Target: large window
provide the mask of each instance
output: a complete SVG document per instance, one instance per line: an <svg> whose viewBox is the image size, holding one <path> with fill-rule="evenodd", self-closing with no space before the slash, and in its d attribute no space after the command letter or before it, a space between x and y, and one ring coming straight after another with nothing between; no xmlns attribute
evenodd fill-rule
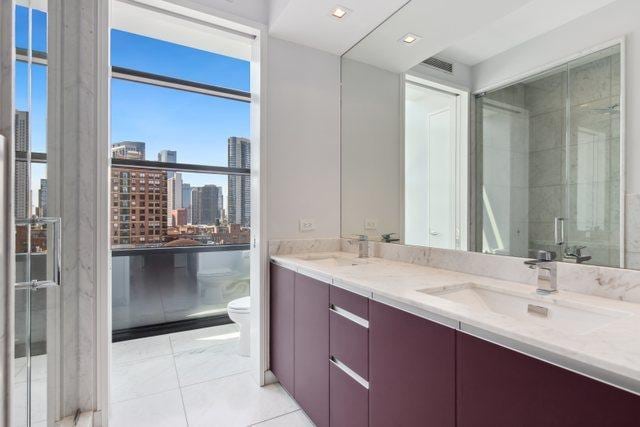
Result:
<svg viewBox="0 0 640 427"><path fill-rule="evenodd" d="M250 222L249 180L250 155L249 126L250 115L249 65L247 61L126 32L114 29L112 36L112 63L114 70L112 88L112 249L149 247L242 244L249 244Z"/></svg>
<svg viewBox="0 0 640 427"><path fill-rule="evenodd" d="M113 277L112 282L114 339L119 340L168 329L204 326L225 316L228 302L249 293L250 191L250 127L249 60L227 55L166 39L114 29L112 33L111 153L110 212Z"/></svg>

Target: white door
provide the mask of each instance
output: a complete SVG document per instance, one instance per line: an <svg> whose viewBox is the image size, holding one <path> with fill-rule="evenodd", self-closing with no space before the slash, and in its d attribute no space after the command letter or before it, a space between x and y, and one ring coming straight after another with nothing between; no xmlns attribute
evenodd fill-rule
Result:
<svg viewBox="0 0 640 427"><path fill-rule="evenodd" d="M456 249L456 178L457 174L456 165L456 113L456 96L451 96L450 105L441 110L428 114L427 119L428 151L428 189L427 193L428 203L428 246L433 247L451 249Z"/></svg>

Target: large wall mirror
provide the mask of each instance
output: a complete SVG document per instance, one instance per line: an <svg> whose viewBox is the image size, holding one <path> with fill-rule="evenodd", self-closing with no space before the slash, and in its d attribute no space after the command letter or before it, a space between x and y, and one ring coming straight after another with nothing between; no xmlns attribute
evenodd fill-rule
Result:
<svg viewBox="0 0 640 427"><path fill-rule="evenodd" d="M463 29L445 31L431 37L443 24L431 21L427 1L410 1L342 57L341 131L342 193L342 236L366 235L373 240L530 258L539 250L553 252L560 261L612 267L640 268L640 232L634 220L640 213L640 195L626 184L629 169L640 163L636 150L625 151L625 55L624 28L619 29L618 39L595 34L586 41L569 37L600 18L628 14L629 2L619 1L574 11L555 23L556 28L529 32L529 37L505 35L497 42L493 31L474 22ZM515 34L519 10L510 14L491 0L486 8L477 11L489 19L490 29L500 24ZM560 44L551 35L551 30L563 39Z"/></svg>

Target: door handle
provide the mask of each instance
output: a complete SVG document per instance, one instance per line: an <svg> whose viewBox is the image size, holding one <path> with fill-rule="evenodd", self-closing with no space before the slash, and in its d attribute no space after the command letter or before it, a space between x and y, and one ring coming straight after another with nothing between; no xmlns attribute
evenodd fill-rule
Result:
<svg viewBox="0 0 640 427"><path fill-rule="evenodd" d="M53 243L51 246L47 241L47 251L51 250L53 255L53 280L33 280L26 282L19 282L15 284L15 289L28 289L33 290L60 286L61 282L61 218L57 217L34 217L30 219L16 220L16 226L25 226L30 228L36 225L53 225ZM26 255L31 257L31 252Z"/></svg>
<svg viewBox="0 0 640 427"><path fill-rule="evenodd" d="M559 217L555 217L554 222L554 236L555 244L557 245L561 245L565 243L565 229L564 225L565 221L565 218Z"/></svg>

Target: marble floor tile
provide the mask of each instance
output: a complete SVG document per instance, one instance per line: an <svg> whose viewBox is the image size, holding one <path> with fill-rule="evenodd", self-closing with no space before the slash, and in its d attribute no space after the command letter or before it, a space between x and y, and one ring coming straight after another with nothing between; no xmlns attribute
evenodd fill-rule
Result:
<svg viewBox="0 0 640 427"><path fill-rule="evenodd" d="M116 365L112 367L112 402L119 402L170 390L178 389L179 387L173 356L162 356Z"/></svg>
<svg viewBox="0 0 640 427"><path fill-rule="evenodd" d="M298 409L297 404L282 388L279 384L273 384L263 387L259 387L248 373L243 373L187 387L182 388L183 400L189 427L208 427L216 425L228 427L240 426L244 427L289 413Z"/></svg>
<svg viewBox="0 0 640 427"><path fill-rule="evenodd" d="M145 359L161 356L171 355L173 353L170 340L168 335L161 335L152 337L123 341L112 344L112 361L113 365L118 365L124 363Z"/></svg>
<svg viewBox="0 0 640 427"><path fill-rule="evenodd" d="M227 343L231 341L237 341L239 338L239 327L235 324L230 324L170 334L169 336L173 350L175 354L196 349L199 349Z"/></svg>
<svg viewBox="0 0 640 427"><path fill-rule="evenodd" d="M181 394L179 390L173 390L126 401L112 404L110 416L110 426L115 427L180 427L187 426L187 423L182 402Z"/></svg>
<svg viewBox="0 0 640 427"><path fill-rule="evenodd" d="M238 340L236 339L220 345L211 346L206 348L196 349L174 355L180 386L183 387L248 371L250 368L250 358L241 356L237 352L238 344Z"/></svg>
<svg viewBox="0 0 640 427"><path fill-rule="evenodd" d="M293 412L255 424L252 426L261 427L314 427L313 423L306 415L302 410L298 410Z"/></svg>

